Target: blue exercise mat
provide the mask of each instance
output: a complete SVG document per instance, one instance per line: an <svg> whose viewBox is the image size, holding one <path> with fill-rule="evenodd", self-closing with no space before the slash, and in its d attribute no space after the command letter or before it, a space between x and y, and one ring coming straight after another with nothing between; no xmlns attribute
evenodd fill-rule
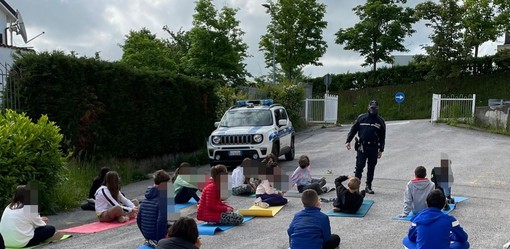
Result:
<svg viewBox="0 0 510 249"><path fill-rule="evenodd" d="M175 204L175 209L178 210L185 208L189 206L191 206L197 204L197 203L193 198L191 199L187 203L181 204Z"/></svg>
<svg viewBox="0 0 510 249"><path fill-rule="evenodd" d="M456 207L456 204L460 202L462 202L470 198L468 197L463 197L453 196L454 200L455 200L455 204L448 204L450 207L450 209L446 211L447 210L442 210L443 213L448 214L452 212ZM396 220L411 221L413 217L414 219L415 214L411 212L408 216L404 217L399 217L398 215L394 217L391 218L394 220Z"/></svg>
<svg viewBox="0 0 510 249"><path fill-rule="evenodd" d="M137 248L138 249L153 249L155 248L146 244L143 245Z"/></svg>
<svg viewBox="0 0 510 249"><path fill-rule="evenodd" d="M199 224L198 227L199 235L211 235L209 236L215 235L216 232L220 231L224 231L234 227L235 226L223 225L216 225L212 224L202 223L203 224ZM245 216L243 220L243 224L244 223L254 218L253 216Z"/></svg>
<svg viewBox="0 0 510 249"><path fill-rule="evenodd" d="M357 213L353 214L349 214L340 212L335 212L332 210L330 210L327 214L328 216L337 217L355 217L360 218L365 216L374 202L373 200L365 199L364 199L362 204Z"/></svg>

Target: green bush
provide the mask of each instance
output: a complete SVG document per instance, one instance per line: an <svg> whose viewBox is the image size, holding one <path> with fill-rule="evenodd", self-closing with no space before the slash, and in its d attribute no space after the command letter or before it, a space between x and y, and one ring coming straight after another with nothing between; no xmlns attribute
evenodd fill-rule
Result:
<svg viewBox="0 0 510 249"><path fill-rule="evenodd" d="M269 96L271 98L277 103L283 105L287 111L290 119L292 121L294 128L298 130L305 127L305 123L301 116L301 112L303 108L305 96L305 91L304 87L300 84L296 84L290 81L283 81L285 82L275 85L267 85Z"/></svg>
<svg viewBox="0 0 510 249"><path fill-rule="evenodd" d="M63 136L59 133L60 129L54 123L49 121L47 116L42 115L35 124L24 114L19 114L11 110L6 110L0 117L0 206L6 206L10 199L17 185L30 183L28 182L38 182L40 211L43 213L55 213L56 205L54 201L55 195L54 188L63 182L62 173L66 166L67 156L62 153L59 146Z"/></svg>
<svg viewBox="0 0 510 249"><path fill-rule="evenodd" d="M102 61L92 58L80 58L65 55L61 52L44 52L37 54L25 54L16 60L16 68L20 68L23 72L15 81L19 86L19 99L22 104L21 110L26 112L28 116L33 118L45 114L61 127L64 138L63 147L83 159L126 158L137 159L174 153L195 151L204 145L204 140L212 130L216 115L217 97L214 90L218 83L163 71L139 70L120 63Z"/></svg>
<svg viewBox="0 0 510 249"><path fill-rule="evenodd" d="M216 115L216 120L219 121L227 110L234 105L236 100L248 99L248 94L241 92L243 91L238 91L236 88L228 86L219 86L215 89L215 93L216 95L218 100L218 104L216 110L215 117Z"/></svg>

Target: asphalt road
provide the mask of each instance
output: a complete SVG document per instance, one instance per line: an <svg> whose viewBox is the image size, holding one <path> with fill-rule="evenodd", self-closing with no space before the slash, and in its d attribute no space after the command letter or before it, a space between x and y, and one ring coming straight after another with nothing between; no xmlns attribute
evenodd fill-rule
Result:
<svg viewBox="0 0 510 249"><path fill-rule="evenodd" d="M510 137L467 129L451 127L444 124L432 124L427 120L405 121L387 122L387 138L385 152L377 164L373 186L375 194L367 196L376 202L364 218L350 218L330 217L332 232L340 235L342 241L339 248L401 248L401 240L406 234L410 223L405 221L397 221L390 219L401 212L404 189L408 180L413 177L415 166L422 165L427 168L427 174L434 167L439 165L442 153L447 153L451 159L455 180L452 190L453 195L470 197L467 201L460 203L452 213L459 221L469 235L470 248L501 248L510 238L509 180L510 176ZM312 173L317 176L326 176L329 186L333 186L335 176L353 173L355 161L355 152L346 150L344 144L350 125L338 127L309 129L296 135L296 159L291 162L282 161L280 164L284 172L291 173L297 165L297 157L302 154L307 154L311 158ZM303 208L298 198L289 198L289 204L273 218L256 218L240 226L213 236L202 236L202 249L215 248L288 248L288 237L286 231L295 212ZM126 226L94 234L76 235L71 239L43 247L45 248L136 248L144 242L136 224ZM48 217L59 229L69 227L95 220L94 213L89 211L77 211ZM147 186L151 185L151 181L145 181L123 187L123 191L129 196L141 196ZM230 197L228 202L236 208L248 208L254 199L243 197ZM193 217L195 213L195 206L185 209L185 214ZM326 212L332 209L331 203L323 203L322 211ZM325 195L325 197L334 197L334 191ZM326 175L326 170L331 170L334 174ZM203 166L204 172L209 169Z"/></svg>

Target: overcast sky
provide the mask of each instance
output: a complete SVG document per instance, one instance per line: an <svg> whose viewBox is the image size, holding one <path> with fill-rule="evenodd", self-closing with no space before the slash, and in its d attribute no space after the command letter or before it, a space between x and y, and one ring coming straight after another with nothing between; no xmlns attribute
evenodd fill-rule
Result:
<svg viewBox="0 0 510 249"><path fill-rule="evenodd" d="M44 51L61 50L67 52L74 51L79 55L92 57L97 50L102 58L109 61L115 61L121 59L122 51L118 44L124 44L125 36L131 30L139 30L145 26L159 38L169 38L168 34L161 29L166 24L170 30L176 31L180 29L187 30L191 28L195 2L190 0L11 0L5 0L14 8L20 11L24 20L29 40L42 32L46 33L25 45L20 36L14 37L14 44L21 47L26 46L32 47L37 51ZM316 77L329 73L334 74L364 70L370 70L360 66L364 59L355 52L343 50L343 47L334 43L335 34L339 29L353 26L358 20L357 16L353 14L352 8L365 2L361 0L318 0L327 5L325 19L329 24L323 35L328 45L327 51L320 60L324 66L305 66L305 75ZM242 29L246 32L244 40L249 47L248 52L251 57L246 60L248 71L255 76L267 74L268 70L265 66L262 53L258 47L260 36L264 34L270 18L261 4L266 0L214 0L215 5L219 8L225 5L239 9L237 16ZM424 54L421 45L431 42L427 37L431 31L422 24L416 24L414 28L418 31L411 37L407 39L405 43L410 52L404 54ZM501 43L502 37L495 43L490 42L481 46L480 55L492 54L496 53L496 45ZM409 0L407 5L414 7L420 0Z"/></svg>

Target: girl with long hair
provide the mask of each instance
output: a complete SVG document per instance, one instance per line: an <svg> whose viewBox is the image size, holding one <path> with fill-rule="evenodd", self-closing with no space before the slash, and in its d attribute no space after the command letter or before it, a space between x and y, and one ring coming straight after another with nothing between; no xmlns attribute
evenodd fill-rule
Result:
<svg viewBox="0 0 510 249"><path fill-rule="evenodd" d="M29 247L37 245L44 241L53 237L56 232L55 227L47 224L49 218L40 216L37 210L37 203L32 203L36 201L31 198L32 191L27 185L21 185L16 188L10 203L5 209L1 218L0 225L0 232L4 238L5 247L16 248Z"/></svg>
<svg viewBox="0 0 510 249"><path fill-rule="evenodd" d="M131 218L136 217L138 209L133 202L126 198L120 191L120 177L116 171L110 171L105 175L104 184L96 191L95 196L96 201L95 206L96 214L100 222L108 222L117 221L122 223L127 221Z"/></svg>

